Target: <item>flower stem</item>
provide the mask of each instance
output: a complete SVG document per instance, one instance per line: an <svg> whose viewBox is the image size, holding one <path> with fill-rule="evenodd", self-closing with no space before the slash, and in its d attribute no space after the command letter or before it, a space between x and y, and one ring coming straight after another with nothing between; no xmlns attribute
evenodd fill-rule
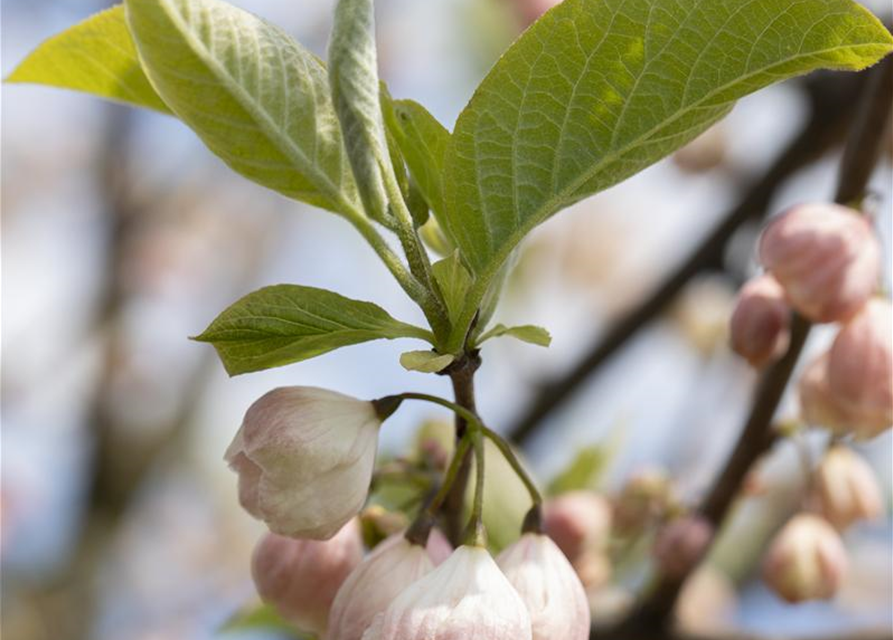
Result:
<svg viewBox="0 0 893 640"><path fill-rule="evenodd" d="M485 457L484 442L482 434L483 425L478 424L477 428L472 429L469 434L474 446L476 475L473 505L468 527L464 543L475 546L485 546L486 542L483 521L483 505L485 474Z"/></svg>
<svg viewBox="0 0 893 640"><path fill-rule="evenodd" d="M532 479L524 468L509 444L498 434L482 424L480 426L483 435L494 443L505 459L510 465L524 485L528 492L535 507L541 505L543 501L542 496Z"/></svg>

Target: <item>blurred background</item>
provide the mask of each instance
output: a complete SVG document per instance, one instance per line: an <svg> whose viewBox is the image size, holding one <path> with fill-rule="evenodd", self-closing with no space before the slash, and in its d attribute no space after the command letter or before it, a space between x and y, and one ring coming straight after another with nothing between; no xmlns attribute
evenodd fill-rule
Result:
<svg viewBox="0 0 893 640"><path fill-rule="evenodd" d="M237 507L234 477L221 458L248 405L267 390L285 383L324 386L366 399L411 389L449 395L449 380L404 371L397 361L403 345L374 341L282 369L229 379L209 346L187 341L236 298L263 285L290 282L326 287L355 298L374 300L400 319L422 322L420 314L349 225L335 216L282 198L231 173L175 119L105 103L91 97L30 86L3 86L2 115L2 489L0 493L0 560L2 564L2 634L11 640L148 640L267 637L262 631L221 630L255 596L248 570L251 547L263 528ZM497 430L511 427L543 384L573 367L611 323L651 292L727 211L736 205L811 118L827 121L807 163L770 191L769 214L798 201L832 198L841 143L860 78L828 73L774 87L742 101L730 116L677 155L550 220L529 238L496 318L503 323L537 323L550 329L554 342L548 351L510 340L488 342L477 381L479 410ZM736 287L754 270L753 246L763 210L731 240L724 257L692 281L667 312L639 332L523 441L535 475L547 482L565 469L579 451L595 445L611 452L600 481L605 490L614 490L632 473L661 467L678 479L678 492L692 500L702 495L737 435L756 377L729 349L724 332ZM789 607L765 590L755 571L762 545L797 506L802 478L793 446L778 446L759 469L760 490L742 503L711 561L712 573L682 599L683 617L693 628L804 636L868 629L892 630L891 432L861 448L880 476L888 509L884 521L855 526L846 536L854 570L837 601ZM380 70L393 95L422 101L449 128L491 63L546 3L524 0L378 0ZM2 69L4 76L39 42L112 3L82 0L2 0ZM238 0L233 2L282 26L312 50L324 56L333 1ZM891 172L889 146L872 186L871 201L885 248L885 284L890 288ZM423 420L444 415L418 404L404 408L383 430L383 449L401 454ZM807 348L818 352L833 336L819 330ZM796 399L787 398L782 413L796 415ZM888 1L865 2L882 17Z"/></svg>

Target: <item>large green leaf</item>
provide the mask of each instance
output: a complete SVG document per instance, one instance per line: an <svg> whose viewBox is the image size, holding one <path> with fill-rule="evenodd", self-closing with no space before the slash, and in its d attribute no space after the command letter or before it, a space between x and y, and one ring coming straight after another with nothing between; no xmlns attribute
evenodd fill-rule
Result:
<svg viewBox="0 0 893 640"><path fill-rule="evenodd" d="M93 16L42 43L7 77L6 82L42 84L81 91L112 100L149 108L166 113L170 111L151 85L140 64L134 43L126 24L123 5L118 5Z"/></svg>
<svg viewBox="0 0 893 640"><path fill-rule="evenodd" d="M857 70L874 63L891 50L892 37L869 11L850 0L567 0L540 18L497 62L458 119L445 160L444 188L447 224L468 265L479 277L464 317L469 320L492 275L527 232L563 207L623 180L677 149L726 114L738 98L779 80L820 68Z"/></svg>
<svg viewBox="0 0 893 640"><path fill-rule="evenodd" d="M197 133L209 148L237 172L284 195L348 215L361 215L354 181L344 149L339 126L331 101L326 71L322 63L282 30L221 0L126 0L127 19L146 72L167 105Z"/></svg>
<svg viewBox="0 0 893 640"><path fill-rule="evenodd" d="M353 300L327 290L302 286L284 284L266 287L247 295L222 312L196 340L213 344L229 374L234 375L285 365L311 358L341 347L382 338L391 339L409 337L431 340L431 332L396 320L380 307L369 302Z"/></svg>
<svg viewBox="0 0 893 640"><path fill-rule="evenodd" d="M376 219L387 222L389 215L385 179L396 183L396 177L392 168L383 119L380 96L381 90L378 77L374 14L372 0L339 0L335 12L334 26L329 46L328 68L333 102L340 121L348 155L359 190L367 210Z"/></svg>

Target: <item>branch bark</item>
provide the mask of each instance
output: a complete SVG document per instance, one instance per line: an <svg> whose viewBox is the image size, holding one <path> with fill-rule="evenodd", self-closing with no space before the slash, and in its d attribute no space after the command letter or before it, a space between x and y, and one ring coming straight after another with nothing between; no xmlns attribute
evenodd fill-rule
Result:
<svg viewBox="0 0 893 640"><path fill-rule="evenodd" d="M765 173L746 190L738 205L726 214L714 229L682 264L661 283L651 296L620 319L596 342L576 366L559 379L545 383L526 411L506 432L509 439L523 446L536 431L546 416L570 399L598 368L617 352L636 333L664 311L694 276L703 271L720 268L725 247L732 235L749 219L762 216L780 186L801 169L817 159L841 141L855 110L851 96L864 83L861 75L825 74L807 85L811 106L811 114L799 133Z"/></svg>
<svg viewBox="0 0 893 640"><path fill-rule="evenodd" d="M799 316L794 317L791 345L786 355L766 372L758 387L751 412L726 466L708 494L699 511L718 531L739 492L747 472L773 443L772 420L810 331L811 323ZM868 84L863 92L858 115L854 123L842 158L835 201L842 205L861 201L885 141L884 130L893 106L893 58L888 58L871 72ZM680 577L659 576L653 591L637 606L632 615L607 635L593 634L591 638L651 639L672 632L672 613L688 574Z"/></svg>

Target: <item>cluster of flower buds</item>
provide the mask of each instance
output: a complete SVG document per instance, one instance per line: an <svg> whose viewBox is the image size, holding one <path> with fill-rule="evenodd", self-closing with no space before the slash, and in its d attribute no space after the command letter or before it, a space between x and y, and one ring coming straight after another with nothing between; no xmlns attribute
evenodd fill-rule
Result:
<svg viewBox="0 0 893 640"><path fill-rule="evenodd" d="M289 387L268 392L250 407L225 457L239 476L239 501L249 513L265 522L272 532L263 537L256 549L251 570L260 595L296 626L325 640L429 640L434 629L438 638L481 638L489 640L549 640L557 637L579 640L589 637L590 613L584 588L573 567L553 541L542 533L525 533L495 560L483 546L462 546L454 551L443 535L426 524L390 535L364 558L362 525L373 540L399 522L378 508L357 516L367 499L376 455L378 431L387 408L317 388ZM604 517L610 517L606 506L600 505Z"/></svg>
<svg viewBox="0 0 893 640"><path fill-rule="evenodd" d="M740 292L731 321L731 342L734 350L756 367L768 365L782 356L788 349L792 309L815 323L838 323L841 327L831 349L811 363L800 380L800 391L804 417L809 423L828 428L838 434L872 438L893 424L893 355L891 329L893 314L889 300L874 297L880 277L880 247L869 220L857 211L834 204L808 204L794 207L772 221L762 233L759 248L760 259L767 272L745 284Z"/></svg>
<svg viewBox="0 0 893 640"><path fill-rule="evenodd" d="M596 589L607 583L611 573L611 565L607 552L612 523L612 509L609 501L595 492L579 490L566 493L547 501L544 508L544 527L546 532L570 562L587 589Z"/></svg>

